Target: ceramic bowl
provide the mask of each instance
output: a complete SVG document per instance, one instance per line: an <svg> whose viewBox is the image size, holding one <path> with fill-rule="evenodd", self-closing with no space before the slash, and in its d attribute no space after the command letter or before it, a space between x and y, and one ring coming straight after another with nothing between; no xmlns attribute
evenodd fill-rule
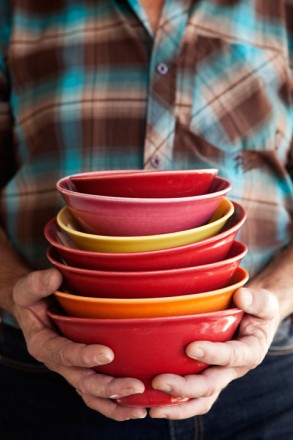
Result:
<svg viewBox="0 0 293 440"><path fill-rule="evenodd" d="M127 252L140 252L157 250L175 247L193 243L211 237L216 234L223 228L227 221L232 215L234 211L234 206L232 202L225 197L208 223L199 227L174 233L145 236L138 236L122 237L99 235L86 233L80 226L67 206L61 209L57 216L57 222L61 229L67 233L80 249L92 251L116 253Z"/></svg>
<svg viewBox="0 0 293 440"><path fill-rule="evenodd" d="M116 298L97 298L80 296L60 291L55 291L55 297L68 316L91 318L116 318L120 319L131 318L139 318L169 316L173 316L211 312L226 309L231 306L231 301L233 293L247 282L248 278L248 272L239 266L235 271L230 281L226 287L208 292L171 297L122 299Z"/></svg>
<svg viewBox="0 0 293 440"><path fill-rule="evenodd" d="M114 197L147 198L163 198L190 197L200 195L207 193L217 173L217 169L196 169L194 170L164 170L156 171L136 170L125 172L116 171L110 174L105 174L105 172L87 172L80 174L70 176L70 180L74 186L76 191L88 194L99 195Z"/></svg>
<svg viewBox="0 0 293 440"><path fill-rule="evenodd" d="M61 229L57 223L56 218L52 218L47 224L44 231L46 238L51 245L57 249L60 256L67 264L82 268L102 270L127 271L159 270L186 267L206 264L221 260L225 258L230 249L238 231L243 224L246 218L246 213L242 206L233 201L234 208L234 212L221 231L217 234L204 240L182 246L153 251L112 253L98 252L83 250L78 248L68 235Z"/></svg>
<svg viewBox="0 0 293 440"><path fill-rule="evenodd" d="M82 193L75 191L74 186L69 177L65 177L57 182L57 188L73 215L87 232L100 235L117 236L143 236L172 233L197 227L207 223L231 188L231 183L226 179L219 177L215 177L208 193L189 197L159 198L152 198L118 197L102 196Z"/></svg>
<svg viewBox="0 0 293 440"><path fill-rule="evenodd" d="M233 201L234 208L234 212L221 231L217 234L211 237L201 241L182 246L154 251L137 252L131 253L127 252L117 253L110 253L90 251L79 249L72 239L58 225L55 218L51 219L47 224L44 231L47 239L52 246L58 249L58 252L65 262L73 266L91 269L124 271L147 270L155 270L193 266L201 264L206 264L223 259L227 254L234 240L236 235L246 218L246 214L242 206Z"/></svg>
<svg viewBox="0 0 293 440"><path fill-rule="evenodd" d="M185 268L155 271L120 272L108 271L101 271L78 268L64 264L61 262L56 249L49 247L47 252L47 256L52 265L62 272L64 283L64 287L67 291L84 296L106 298L150 298L193 294L225 287L229 282L247 251L246 244L235 240L225 260L201 266L197 266Z"/></svg>
<svg viewBox="0 0 293 440"><path fill-rule="evenodd" d="M98 372L115 377L135 377L143 381L145 385L145 391L141 394L136 394L119 399L119 403L128 406L141 406L146 407L177 404L187 400L186 398L177 398L160 391L152 389L151 382L156 375L163 373L171 373L181 375L195 374L207 368L206 364L190 358L185 354L185 347L194 340L205 340L223 342L232 339L244 313L241 310L234 308L226 310L204 314L168 317L132 319L97 319L70 317L61 314L53 310L47 312L49 316L57 326L61 334L73 341L86 344L100 344L108 346L113 350L115 357L113 361L106 365L94 367Z"/></svg>

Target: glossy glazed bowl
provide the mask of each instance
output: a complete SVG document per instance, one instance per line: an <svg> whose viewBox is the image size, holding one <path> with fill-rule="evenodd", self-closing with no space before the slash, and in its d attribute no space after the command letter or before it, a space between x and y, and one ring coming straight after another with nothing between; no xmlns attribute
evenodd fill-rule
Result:
<svg viewBox="0 0 293 440"><path fill-rule="evenodd" d="M156 171L136 170L125 172L116 171L106 175L105 172L87 172L80 174L70 176L70 180L74 187L75 191L88 194L99 195L114 197L147 198L163 198L190 197L200 195L207 193L217 173L218 169L197 169L193 170L162 170Z"/></svg>
<svg viewBox="0 0 293 440"><path fill-rule="evenodd" d="M98 298L79 296L57 290L54 295L68 316L82 317L87 318L116 318L120 319L170 316L174 316L212 312L226 309L231 306L231 301L233 293L247 282L248 278L248 272L239 266L235 271L227 287L207 292L180 296L155 298L133 298L129 299L109 298Z"/></svg>
<svg viewBox="0 0 293 440"><path fill-rule="evenodd" d="M238 231L243 224L246 218L246 214L242 206L233 201L234 212L219 233L211 237L201 241L181 246L154 251L113 253L97 252L79 249L71 238L61 229L57 223L56 218L51 219L47 224L44 231L46 238L51 245L56 248L61 258L69 265L82 268L102 270L129 271L159 270L193 266L206 264L221 260L225 258L230 249Z"/></svg>
<svg viewBox="0 0 293 440"><path fill-rule="evenodd" d="M182 375L195 374L207 368L206 364L189 358L185 353L186 346L194 340L205 340L223 342L232 339L244 313L240 310L235 308L213 313L170 317L133 319L98 319L80 318L63 316L60 312L49 311L48 314L58 328L61 334L75 342L90 344L100 344L108 346L113 350L115 357L111 363L94 368L100 373L116 377L134 377L143 381L145 385L145 393L137 394L119 399L120 404L145 407L177 404L188 399L173 397L161 391L152 389L151 382L156 375L163 373L170 373Z"/></svg>
<svg viewBox="0 0 293 440"><path fill-rule="evenodd" d="M236 269L247 252L247 248L245 244L235 240L225 260L201 266L197 266L185 268L155 271L120 272L108 271L101 271L77 268L63 264L60 260L57 251L50 246L47 252L47 256L52 265L61 271L63 277L65 290L84 296L106 298L150 298L192 294L222 288L230 281Z"/></svg>
<svg viewBox="0 0 293 440"><path fill-rule="evenodd" d="M69 176L57 181L57 188L73 215L87 232L95 234L113 236L143 236L172 233L189 229L205 224L211 217L225 196L231 188L231 183L226 179L219 177L215 177L208 193L201 195L186 197L164 198L148 198L114 197L94 195L76 192Z"/></svg>
<svg viewBox="0 0 293 440"><path fill-rule="evenodd" d="M191 229L173 233L147 236L139 236L121 237L89 234L84 231L77 222L67 206L61 209L57 216L57 222L60 228L67 233L80 249L92 251L117 253L122 252L139 252L150 251L169 248L194 243L205 239L211 237L216 234L223 228L227 221L232 215L234 211L234 204L226 198L224 198L214 214L207 224Z"/></svg>

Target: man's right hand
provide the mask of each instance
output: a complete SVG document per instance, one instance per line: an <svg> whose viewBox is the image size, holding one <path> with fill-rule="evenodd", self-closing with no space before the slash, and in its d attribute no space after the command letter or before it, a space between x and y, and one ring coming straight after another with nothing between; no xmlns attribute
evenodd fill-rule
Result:
<svg viewBox="0 0 293 440"><path fill-rule="evenodd" d="M46 365L49 369L62 375L77 391L81 396L87 406L117 421L146 417L146 409L126 407L118 405L112 399L143 392L145 387L142 382L136 379L128 378L115 378L96 373L93 366L107 364L113 360L114 354L109 347L98 345L87 345L73 342L61 336L56 332L47 315L47 311L51 294L58 289L62 281L61 273L53 268L51 269L32 272L18 280L13 289L14 315L24 335L29 353L35 358Z"/></svg>

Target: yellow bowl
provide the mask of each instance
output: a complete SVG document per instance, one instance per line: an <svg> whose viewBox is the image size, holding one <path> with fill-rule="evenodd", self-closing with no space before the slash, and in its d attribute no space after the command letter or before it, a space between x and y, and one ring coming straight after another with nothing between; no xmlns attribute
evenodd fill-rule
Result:
<svg viewBox="0 0 293 440"><path fill-rule="evenodd" d="M57 216L57 222L61 229L67 233L80 249L99 252L139 252L148 251L171 248L197 242L210 237L218 233L223 227L227 221L232 215L234 211L234 205L226 198L224 198L212 217L209 222L204 225L191 229L178 232L157 235L124 237L116 236L106 236L91 234L84 232L71 213L68 207L66 206L60 210Z"/></svg>
<svg viewBox="0 0 293 440"><path fill-rule="evenodd" d="M174 316L203 313L223 310L229 307L231 302L231 298L235 290L243 286L248 281L248 272L244 269L238 266L230 282L226 287L208 292L178 296L171 297L127 299L111 298L98 298L79 296L64 292L56 291L55 295L59 303L69 316L89 318L136 318L153 317Z"/></svg>

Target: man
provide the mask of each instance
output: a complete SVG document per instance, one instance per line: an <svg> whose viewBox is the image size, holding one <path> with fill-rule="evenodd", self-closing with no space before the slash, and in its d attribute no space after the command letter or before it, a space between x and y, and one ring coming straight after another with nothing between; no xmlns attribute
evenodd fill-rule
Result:
<svg viewBox="0 0 293 440"><path fill-rule="evenodd" d="M20 328L30 354L46 366L45 378L12 369L27 358L27 354L8 356L7 343L2 348L2 435L7 439L22 433L22 438L58 438L56 431L43 433L37 423L57 423L59 415L54 416L54 405L68 406L60 422L61 438L176 438L191 438L204 434L205 439L290 438L292 410L292 363L289 315L293 312L292 279L292 183L289 177L292 131L291 93L292 85L289 67L289 35L287 27L293 7L283 1L165 1L96 1L52 4L48 1L18 0L1 6L0 146L2 191L1 206L2 225L0 258L1 262L0 305L4 311L2 333L3 342L21 345ZM96 374L91 367L112 361L114 354L108 347L79 345L59 336L46 316L50 296L62 283L60 272L46 268L43 226L61 206L54 184L63 175L90 169L144 168L148 169L197 168L209 166L217 167L220 173L231 180L233 187L231 197L241 202L247 210L247 221L241 236L251 250L245 262L252 278L249 286L233 295L235 304L246 312L236 340L226 344L214 344L203 341L190 344L185 351L189 356L214 365L201 374L182 377L166 374L154 378L153 386L173 395L190 397L189 401L181 405L150 409L148 418L146 409L119 406L111 399L143 391L143 384L135 378L114 378ZM264 359L274 337L271 352L277 353L284 344L287 356ZM28 365L36 371L45 368L28 358ZM25 397L29 401L31 410L15 403ZM12 384L17 384L16 393L11 394ZM279 407L272 401L280 396ZM38 414L31 423L29 414ZM46 369L59 374L58 379ZM275 370L283 372L279 378Z"/></svg>

